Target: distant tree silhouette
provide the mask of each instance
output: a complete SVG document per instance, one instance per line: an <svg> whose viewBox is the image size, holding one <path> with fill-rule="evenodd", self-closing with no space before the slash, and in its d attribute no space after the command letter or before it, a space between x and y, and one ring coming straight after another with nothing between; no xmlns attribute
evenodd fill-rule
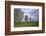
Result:
<svg viewBox="0 0 46 36"><path fill-rule="evenodd" d="M15 21L16 21L20 22L23 18L23 14L24 15L20 8L15 8L14 11L14 17Z"/></svg>

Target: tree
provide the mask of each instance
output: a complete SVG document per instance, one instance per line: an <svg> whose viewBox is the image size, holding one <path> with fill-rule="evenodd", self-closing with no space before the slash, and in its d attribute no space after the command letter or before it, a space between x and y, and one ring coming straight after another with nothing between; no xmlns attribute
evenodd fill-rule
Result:
<svg viewBox="0 0 46 36"><path fill-rule="evenodd" d="M23 17L23 11L22 13L21 9L17 8L15 9L14 10L14 17L15 21L22 21Z"/></svg>

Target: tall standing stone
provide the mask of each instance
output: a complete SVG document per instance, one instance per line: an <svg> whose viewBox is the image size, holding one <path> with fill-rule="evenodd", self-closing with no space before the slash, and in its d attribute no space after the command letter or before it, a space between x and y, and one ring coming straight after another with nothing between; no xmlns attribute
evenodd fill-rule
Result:
<svg viewBox="0 0 46 36"><path fill-rule="evenodd" d="M28 22L28 17L29 16L25 15L25 22Z"/></svg>
<svg viewBox="0 0 46 36"><path fill-rule="evenodd" d="M31 19L30 17L30 21L31 23Z"/></svg>

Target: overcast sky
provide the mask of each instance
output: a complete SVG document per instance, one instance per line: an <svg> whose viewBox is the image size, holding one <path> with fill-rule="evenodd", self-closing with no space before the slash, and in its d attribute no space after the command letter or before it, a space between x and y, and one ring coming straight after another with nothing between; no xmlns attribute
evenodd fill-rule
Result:
<svg viewBox="0 0 46 36"><path fill-rule="evenodd" d="M32 17L30 18L34 21L38 21L39 19L39 9L35 9L25 8L21 8L21 11L23 11L24 15L29 15L27 16Z"/></svg>

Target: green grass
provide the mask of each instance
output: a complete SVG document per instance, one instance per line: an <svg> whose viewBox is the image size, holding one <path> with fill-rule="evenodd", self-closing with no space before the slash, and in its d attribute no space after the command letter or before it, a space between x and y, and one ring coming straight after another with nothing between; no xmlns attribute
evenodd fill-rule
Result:
<svg viewBox="0 0 46 36"><path fill-rule="evenodd" d="M14 25L14 27L34 27L39 26L39 23L37 22L15 22Z"/></svg>

